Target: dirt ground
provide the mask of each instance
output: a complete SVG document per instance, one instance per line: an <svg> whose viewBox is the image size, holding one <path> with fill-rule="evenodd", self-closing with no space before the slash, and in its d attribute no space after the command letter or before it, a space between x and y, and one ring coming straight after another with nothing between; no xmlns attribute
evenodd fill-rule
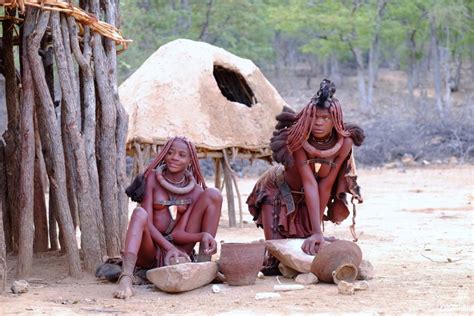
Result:
<svg viewBox="0 0 474 316"><path fill-rule="evenodd" d="M429 167L424 168L406 169L360 169L359 181L363 189L365 203L358 208L357 229L359 236L359 244L365 256L375 267L375 278L369 281L370 288L366 291L358 291L352 296L339 295L335 285L321 284L307 286L304 290L282 293L279 299L255 300L255 293L270 291L278 281L276 277L267 277L252 286L232 287L220 283L221 293L213 294L210 285L188 292L179 294L168 294L160 291L151 286L136 287L136 296L126 301L112 299L112 293L117 285L98 281L91 274L78 281L67 277L66 259L57 253L49 253L35 256L34 267L34 278L30 279L31 290L21 295L15 295L9 292L0 295L0 314L116 314L129 313L133 314L188 315L204 314L217 315L249 315L344 314L397 314L404 313L427 314L437 313L448 314L474 314L474 273L474 229L474 166ZM256 228L244 207L244 227L229 229L226 217L222 217L217 240L229 242L251 241L263 238L263 231ZM349 224L347 219L341 226L326 225L326 235L350 240ZM239 182L244 201L256 179L244 179ZM8 289L13 281L15 260L12 256L9 260L9 272ZM294 281L280 277L279 282L290 284Z"/></svg>

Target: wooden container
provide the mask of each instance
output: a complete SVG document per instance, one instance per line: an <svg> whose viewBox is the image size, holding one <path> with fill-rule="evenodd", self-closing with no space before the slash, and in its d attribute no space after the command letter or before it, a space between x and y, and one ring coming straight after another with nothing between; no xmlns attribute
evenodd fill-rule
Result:
<svg viewBox="0 0 474 316"><path fill-rule="evenodd" d="M264 259L265 246L265 242L260 242L256 243L224 243L221 247L220 261L219 265L220 271L224 274L226 282L230 285L249 285L254 284L258 273L262 267Z"/></svg>
<svg viewBox="0 0 474 316"><path fill-rule="evenodd" d="M362 252L358 245L350 241L341 240L337 240L322 248L315 257L311 266L311 272L317 276L320 281L328 283L336 283L341 280L352 282L357 279L358 272L358 268L362 260Z"/></svg>

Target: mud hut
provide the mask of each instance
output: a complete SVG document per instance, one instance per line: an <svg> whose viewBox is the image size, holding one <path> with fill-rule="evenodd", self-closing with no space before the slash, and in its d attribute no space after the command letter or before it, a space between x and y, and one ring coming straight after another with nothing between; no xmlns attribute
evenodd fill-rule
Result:
<svg viewBox="0 0 474 316"><path fill-rule="evenodd" d="M229 207L229 219L231 227L235 225L235 219L232 184L233 174L228 159L270 159L269 140L275 125L275 117L282 109L285 103L276 90L252 61L241 58L222 49L203 42L179 39L162 46L144 62L142 66L119 87L120 98L129 116L129 126L126 145L127 153L134 158L133 174L141 172L149 159L154 155L169 137L177 135L185 136L195 143L200 158L210 157L214 159L216 187L221 188L221 176L223 172Z"/></svg>

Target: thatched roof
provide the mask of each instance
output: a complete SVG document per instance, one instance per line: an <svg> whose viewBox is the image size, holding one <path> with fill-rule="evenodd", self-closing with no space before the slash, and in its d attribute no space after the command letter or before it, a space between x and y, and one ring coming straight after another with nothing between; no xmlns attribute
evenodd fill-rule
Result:
<svg viewBox="0 0 474 316"><path fill-rule="evenodd" d="M249 152L257 152L268 148L269 141L276 122L275 117L281 110L285 102L252 61L238 57L222 49L206 43L181 39L165 44L146 60L141 67L120 86L119 91L121 101L129 115L129 127L127 139L127 145L129 149L134 143L162 145L168 137L178 135L185 136L194 142L198 148L214 151L230 148L235 148Z"/></svg>

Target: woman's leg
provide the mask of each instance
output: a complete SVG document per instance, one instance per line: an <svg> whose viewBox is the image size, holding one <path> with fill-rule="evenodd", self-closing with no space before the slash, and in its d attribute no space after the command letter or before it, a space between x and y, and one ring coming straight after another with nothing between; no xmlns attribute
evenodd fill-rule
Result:
<svg viewBox="0 0 474 316"><path fill-rule="evenodd" d="M123 255L122 268L122 275L119 281L118 289L113 294L114 297L124 299L131 297L133 294L132 286L133 284L132 279L135 266L136 265L144 267L151 267L153 264L155 256L155 248L147 226L147 220L148 214L142 207L136 207L133 212L128 227Z"/></svg>
<svg viewBox="0 0 474 316"><path fill-rule="evenodd" d="M203 191L194 205L187 224L186 227L186 232L192 233L207 232L215 238L220 218L222 203L222 194L216 189L212 188L208 188ZM190 244L180 247L190 255L195 244Z"/></svg>
<svg viewBox="0 0 474 316"><path fill-rule="evenodd" d="M275 214L274 205L264 204L261 209L262 223L266 240L282 239L284 238L279 232L277 227L274 226L279 224L275 219ZM268 276L277 275L281 274L278 268L279 261L275 257L271 256L268 252L266 252L265 261L261 270L263 274Z"/></svg>
<svg viewBox="0 0 474 316"><path fill-rule="evenodd" d="M279 233L278 228L279 227L274 227L279 224L275 220L275 216L274 205L264 204L261 209L262 223L264 231L265 238L266 240L279 239L283 239L283 236Z"/></svg>

